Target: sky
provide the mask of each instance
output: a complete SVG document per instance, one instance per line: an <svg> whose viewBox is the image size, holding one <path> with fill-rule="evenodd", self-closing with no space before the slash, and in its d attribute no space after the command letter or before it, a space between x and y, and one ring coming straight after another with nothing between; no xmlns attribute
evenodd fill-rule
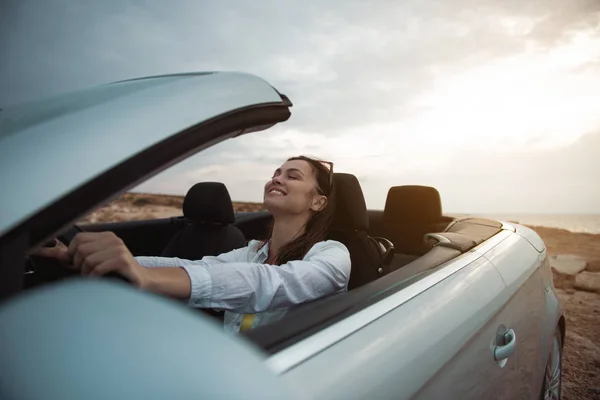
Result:
<svg viewBox="0 0 600 400"><path fill-rule="evenodd" d="M432 185L441 192L444 211L454 213L600 213L600 2L593 0L496 0L415 0L389 1L323 0L289 1L279 0L214 2L199 0L148 1L102 0L2 0L0 7L0 106L122 79L185 71L232 70L256 74L290 97L294 104L290 120L271 129L223 142L186 160L140 185L136 190L160 193L184 194L195 183L208 180L225 182L234 201L261 201L263 184L287 157L304 154L334 161L336 171L354 173L361 183L369 208L382 209L390 186L409 184Z"/></svg>

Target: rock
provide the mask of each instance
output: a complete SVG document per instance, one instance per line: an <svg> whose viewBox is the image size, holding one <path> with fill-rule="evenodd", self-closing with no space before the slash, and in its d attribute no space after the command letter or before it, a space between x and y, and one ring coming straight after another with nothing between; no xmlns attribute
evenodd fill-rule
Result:
<svg viewBox="0 0 600 400"><path fill-rule="evenodd" d="M565 254L561 254L556 256L551 256L550 261L550 266L557 271L562 274L571 275L575 275L585 270L587 265L587 261L580 257L573 255Z"/></svg>
<svg viewBox="0 0 600 400"><path fill-rule="evenodd" d="M590 260L587 265L586 270L590 272L600 272L600 260Z"/></svg>
<svg viewBox="0 0 600 400"><path fill-rule="evenodd" d="M557 271L558 270L553 270L553 278L554 286L558 289L564 290L566 294L573 294L574 292L573 287L575 283L575 276L568 274L563 274Z"/></svg>
<svg viewBox="0 0 600 400"><path fill-rule="evenodd" d="M574 286L576 289L591 292L595 292L600 293L600 273L596 272L591 272L585 271L580 273L575 276L575 281Z"/></svg>

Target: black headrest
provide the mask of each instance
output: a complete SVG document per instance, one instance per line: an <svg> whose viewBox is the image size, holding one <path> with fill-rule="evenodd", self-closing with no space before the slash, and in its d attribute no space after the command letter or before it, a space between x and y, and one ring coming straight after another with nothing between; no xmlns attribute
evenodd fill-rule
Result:
<svg viewBox="0 0 600 400"><path fill-rule="evenodd" d="M334 173L333 177L336 196L335 213L332 225L332 228L336 229L366 231L369 229L369 221L365 199L357 177L351 174L341 173Z"/></svg>
<svg viewBox="0 0 600 400"><path fill-rule="evenodd" d="M394 223L418 224L439 222L442 218L442 209L440 196L438 191L434 187L420 186L397 186L391 188L388 193L384 213L384 221Z"/></svg>
<svg viewBox="0 0 600 400"><path fill-rule="evenodd" d="M202 182L196 184L189 189L184 199L183 206L183 213L186 218L193 221L198 222L225 224L232 224L235 220L234 212L231 199L227 189L223 183L217 182Z"/></svg>

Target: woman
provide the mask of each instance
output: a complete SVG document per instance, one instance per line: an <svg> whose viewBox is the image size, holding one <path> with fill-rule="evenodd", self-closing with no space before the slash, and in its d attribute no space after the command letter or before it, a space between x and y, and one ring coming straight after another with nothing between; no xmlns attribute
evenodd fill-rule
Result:
<svg viewBox="0 0 600 400"><path fill-rule="evenodd" d="M252 240L246 247L216 256L207 256L197 261L160 257L133 257L120 239L111 232L91 233L80 233L73 239L68 248L62 244L41 250L40 255L54 257L90 276L98 276L113 272L123 275L139 288L184 300L194 307L225 309L224 323L226 331L237 332L263 325L279 318L292 306L320 298L347 289L351 265L349 253L344 244L325 239L333 217L334 194L333 179L333 164L301 156L288 159L264 186L264 205L274 218L269 239L263 242Z"/></svg>

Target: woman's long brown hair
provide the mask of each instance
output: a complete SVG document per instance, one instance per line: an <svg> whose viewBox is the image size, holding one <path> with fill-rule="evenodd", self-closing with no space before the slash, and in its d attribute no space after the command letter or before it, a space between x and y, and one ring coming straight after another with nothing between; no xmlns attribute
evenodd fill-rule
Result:
<svg viewBox="0 0 600 400"><path fill-rule="evenodd" d="M304 156L298 156L287 159L287 161L300 160L308 162L311 166L316 177L318 193L327 197L327 202L326 207L322 210L314 213L305 226L304 233L286 244L280 248L275 258L275 264L280 265L293 260L301 260L315 244L326 239L334 215L335 201L335 190L333 182L333 164L319 160ZM271 226L268 237L271 238L273 226Z"/></svg>

